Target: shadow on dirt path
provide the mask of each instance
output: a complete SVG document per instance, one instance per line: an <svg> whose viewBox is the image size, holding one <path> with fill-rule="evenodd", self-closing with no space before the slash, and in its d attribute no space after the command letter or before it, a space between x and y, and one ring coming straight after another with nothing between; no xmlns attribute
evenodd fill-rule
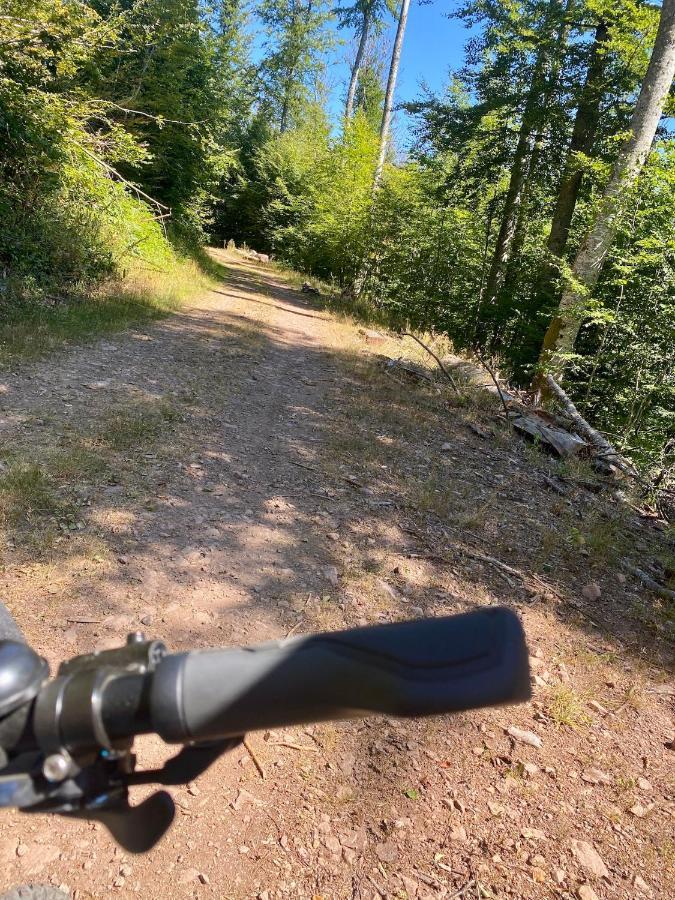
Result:
<svg viewBox="0 0 675 900"><path fill-rule="evenodd" d="M197 304L154 324L51 358L2 379L1 430L6 466L31 464L42 472L40 503L32 492L7 526L3 593L31 642L54 663L67 654L118 644L127 630L141 628L175 648L255 642L295 633L418 616L447 614L481 604L506 603L520 608L531 639L537 694L534 706L423 722L372 721L326 725L250 737L266 777L262 779L243 748L220 761L198 784L177 791L179 820L160 847L142 859L127 859L101 830L79 823L7 815L1 822L3 886L35 879L67 884L76 896L308 898L437 897L463 896L570 897L589 879L599 897L635 897L635 874L651 881L653 895L669 896L665 862L670 852L660 822L672 815L667 786L670 695L654 656L656 635L628 613L639 597L616 577L608 545L626 536L583 490L552 497L543 479L554 467L503 433L483 398L468 390L458 401L435 383L420 389L391 379L377 362L381 349L396 355L396 341L370 348L355 326L311 305L273 270L218 252L231 275ZM609 869L606 879L592 874L572 851L576 837L594 841ZM540 734L543 749L516 744L503 730L512 723ZM168 751L149 738L140 744L141 761L156 764ZM598 582L600 593L590 611L580 588ZM494 566L489 559L504 559L519 575Z"/></svg>

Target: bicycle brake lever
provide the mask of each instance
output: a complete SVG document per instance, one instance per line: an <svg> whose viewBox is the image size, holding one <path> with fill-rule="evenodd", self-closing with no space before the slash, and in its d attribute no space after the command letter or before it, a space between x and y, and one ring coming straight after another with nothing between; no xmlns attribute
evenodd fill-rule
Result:
<svg viewBox="0 0 675 900"><path fill-rule="evenodd" d="M241 739L224 740L186 746L160 769L123 773L117 771L110 791L70 798L70 803L56 793L49 800L22 807L24 812L50 812L76 818L98 821L108 829L112 836L128 853L145 853L157 844L171 825L175 816L175 805L168 791L158 791L136 806L129 805L128 786L151 784L174 786L188 783L208 769L221 755L239 744ZM66 795L71 791L64 785Z"/></svg>
<svg viewBox="0 0 675 900"><path fill-rule="evenodd" d="M130 806L126 793L98 807L93 806L62 813L69 817L97 821L104 825L118 844L128 852L136 854L145 853L155 846L172 824L175 816L175 805L169 793L165 791L157 791L135 807Z"/></svg>

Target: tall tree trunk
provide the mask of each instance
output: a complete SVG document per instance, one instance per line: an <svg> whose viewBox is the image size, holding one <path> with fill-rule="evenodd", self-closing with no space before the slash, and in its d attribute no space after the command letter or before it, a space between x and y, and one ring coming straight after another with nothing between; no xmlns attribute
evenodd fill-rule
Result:
<svg viewBox="0 0 675 900"><path fill-rule="evenodd" d="M536 123L552 94L560 71L560 54L565 43L568 30L568 24L563 20L559 25L555 49L545 39L538 51L533 70L528 94L523 112L518 140L515 152L499 230L485 289L482 308L489 308L495 305L505 279L519 220L519 214L528 176L531 170L532 155L536 141ZM549 10L550 22L543 26L547 29L554 23L562 5L562 0L550 0ZM568 6L574 1L569 0Z"/></svg>
<svg viewBox="0 0 675 900"><path fill-rule="evenodd" d="M290 100L290 84L285 87L280 120L280 132L281 134L285 133L288 127Z"/></svg>
<svg viewBox="0 0 675 900"><path fill-rule="evenodd" d="M370 26L371 10L364 11L359 43L354 63L352 67L349 87L347 97L345 111L345 122L348 123L352 119L355 96L363 57L366 49Z"/></svg>
<svg viewBox="0 0 675 900"><path fill-rule="evenodd" d="M379 153L374 178L374 189L378 187L382 174L388 145L393 107L393 102L397 79L403 41L407 22L410 0L401 0L401 6L396 35L391 58L385 97L384 109L381 124Z"/></svg>
<svg viewBox="0 0 675 900"><path fill-rule="evenodd" d="M578 105L564 170L558 190L547 246L549 257L543 267L537 290L541 307L554 298L554 285L560 273L560 260L566 248L571 223L583 178L583 171L576 156L579 152L588 155L593 147L600 118L600 109L604 88L603 81L606 64L603 50L608 38L608 27L606 22L600 22L597 27L589 59L585 82Z"/></svg>
<svg viewBox="0 0 675 900"><path fill-rule="evenodd" d="M541 361L543 368L558 377L562 374L566 356L572 352L581 325L585 316L585 299L597 282L606 256L613 242L618 228L623 196L638 176L649 153L675 73L675 0L663 0L658 29L649 64L630 123L630 134L620 151L592 225L572 265L572 278L563 293L557 314L550 323L543 342Z"/></svg>

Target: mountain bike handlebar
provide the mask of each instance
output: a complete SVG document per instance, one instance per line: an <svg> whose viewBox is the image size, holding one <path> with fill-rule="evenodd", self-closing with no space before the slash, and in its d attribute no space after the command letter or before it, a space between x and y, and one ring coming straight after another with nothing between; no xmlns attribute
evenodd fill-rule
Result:
<svg viewBox="0 0 675 900"><path fill-rule="evenodd" d="M174 817L170 796L161 791L136 808L128 805L128 785L142 783L179 784L193 779L248 731L378 713L402 716L423 716L524 701L530 698L528 656L523 631L517 616L508 609L491 608L456 616L399 623L307 636L246 648L204 650L168 655L161 641L146 641L140 633L129 635L126 646L76 657L62 664L51 681L45 661L24 644L0 640L0 805L95 818L107 825L116 839L132 852L146 851L160 838ZM168 742L188 745L159 771L134 772L135 758L131 752L134 736L153 732Z"/></svg>
<svg viewBox="0 0 675 900"><path fill-rule="evenodd" d="M150 698L153 727L165 741L178 742L236 736L252 730L325 720L348 718L376 712L402 716L425 716L523 700L529 696L529 673L522 630L518 619L507 610L494 609L452 617L406 622L311 636L249 648L200 651L169 656L162 660L154 675Z"/></svg>

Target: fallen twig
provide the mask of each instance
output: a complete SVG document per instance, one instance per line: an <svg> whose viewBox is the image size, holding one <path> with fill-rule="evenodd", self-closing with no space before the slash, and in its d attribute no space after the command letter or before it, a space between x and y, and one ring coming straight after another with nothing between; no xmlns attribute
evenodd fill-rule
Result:
<svg viewBox="0 0 675 900"><path fill-rule="evenodd" d="M424 342L415 335L409 332L400 332L404 336L409 336L419 344L436 362L456 393L459 394L460 392L456 383L439 358Z"/></svg>
<svg viewBox="0 0 675 900"><path fill-rule="evenodd" d="M314 468L296 460L289 458L289 462L294 465L298 467L302 468L315 474L320 474L317 469Z"/></svg>
<svg viewBox="0 0 675 900"><path fill-rule="evenodd" d="M272 743L273 746L278 746L287 748L292 749L298 751L303 751L315 753L319 752L318 748L307 745L296 744L296 743L289 741L277 741Z"/></svg>
<svg viewBox="0 0 675 900"><path fill-rule="evenodd" d="M243 745L248 753L256 768L259 773L262 780L265 780L265 772L263 767L261 763L248 741L244 737L243 741Z"/></svg>
<svg viewBox="0 0 675 900"><path fill-rule="evenodd" d="M496 388L504 410L507 419L507 423L510 425L509 409L504 395L495 373L480 355L477 354L481 364L486 370L490 376Z"/></svg>
<svg viewBox="0 0 675 900"><path fill-rule="evenodd" d="M366 873L366 877L371 883L375 888L378 894L381 898L385 898L386 894L382 887L378 884L372 876Z"/></svg>
<svg viewBox="0 0 675 900"><path fill-rule="evenodd" d="M449 896L446 900L456 900L461 897L469 891L476 883L475 879L472 879L457 891Z"/></svg>
<svg viewBox="0 0 675 900"><path fill-rule="evenodd" d="M289 638L300 628L303 623L302 619L296 623L287 633L285 636L284 640L288 639Z"/></svg>

